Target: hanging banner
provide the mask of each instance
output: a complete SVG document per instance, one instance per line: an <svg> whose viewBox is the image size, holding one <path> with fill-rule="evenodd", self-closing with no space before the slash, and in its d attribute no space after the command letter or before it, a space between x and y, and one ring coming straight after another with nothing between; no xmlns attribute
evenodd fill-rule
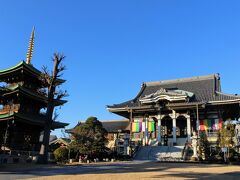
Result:
<svg viewBox="0 0 240 180"><path fill-rule="evenodd" d="M207 126L208 130L212 130L213 122L210 118L208 121L208 128Z"/></svg>
<svg viewBox="0 0 240 180"><path fill-rule="evenodd" d="M203 125L204 123L204 130L207 130L208 128L208 120L202 120L204 121Z"/></svg>
<svg viewBox="0 0 240 180"><path fill-rule="evenodd" d="M150 121L149 123L148 121L148 131L150 132L154 132L155 130L154 121Z"/></svg>
<svg viewBox="0 0 240 180"><path fill-rule="evenodd" d="M218 129L220 130L222 127L223 123L223 119L220 118L218 124Z"/></svg>
<svg viewBox="0 0 240 180"><path fill-rule="evenodd" d="M142 130L142 122L139 122L139 132L143 131Z"/></svg>
<svg viewBox="0 0 240 180"><path fill-rule="evenodd" d="M223 120L221 119L209 119L207 120L200 120L199 130L201 131L212 130L220 130L222 128Z"/></svg>
<svg viewBox="0 0 240 180"><path fill-rule="evenodd" d="M146 126L145 122L140 123L142 124L142 132L145 132Z"/></svg>
<svg viewBox="0 0 240 180"><path fill-rule="evenodd" d="M219 123L219 119L214 119L214 124L213 122L212 129L214 130L218 130L219 129L218 125Z"/></svg>
<svg viewBox="0 0 240 180"><path fill-rule="evenodd" d="M204 131L205 129L203 120L200 120L200 124L199 127L200 125L199 129L200 131Z"/></svg>
<svg viewBox="0 0 240 180"><path fill-rule="evenodd" d="M140 123L138 122L133 122L132 125L132 132L139 132L140 130Z"/></svg>

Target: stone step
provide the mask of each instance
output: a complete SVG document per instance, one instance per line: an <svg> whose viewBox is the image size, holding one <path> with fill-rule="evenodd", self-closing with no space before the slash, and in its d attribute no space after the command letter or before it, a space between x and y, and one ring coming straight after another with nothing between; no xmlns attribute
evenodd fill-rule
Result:
<svg viewBox="0 0 240 180"><path fill-rule="evenodd" d="M134 159L135 160L148 160L157 161L170 160L174 159L177 160L181 160L182 158L182 154L183 146L142 146L137 153Z"/></svg>

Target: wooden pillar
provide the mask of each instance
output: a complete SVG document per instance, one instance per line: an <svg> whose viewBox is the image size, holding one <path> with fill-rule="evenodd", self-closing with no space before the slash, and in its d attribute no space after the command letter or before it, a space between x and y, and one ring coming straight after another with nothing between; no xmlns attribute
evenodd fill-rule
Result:
<svg viewBox="0 0 240 180"><path fill-rule="evenodd" d="M159 111L158 117L157 121L158 120L157 128L158 130L157 138L158 144L161 145L161 115Z"/></svg>
<svg viewBox="0 0 240 180"><path fill-rule="evenodd" d="M176 113L173 109L172 113L172 117L171 115L172 119L173 129L172 127L173 134L173 145L176 145L177 140L176 139Z"/></svg>
<svg viewBox="0 0 240 180"><path fill-rule="evenodd" d="M133 113L131 108L130 111L130 141L132 137L132 128L133 116L132 118L133 114L132 116Z"/></svg>
<svg viewBox="0 0 240 180"><path fill-rule="evenodd" d="M145 117L145 145L148 145L148 117Z"/></svg>
<svg viewBox="0 0 240 180"><path fill-rule="evenodd" d="M187 139L189 143L191 139L191 124L190 115L188 115L186 116L187 120Z"/></svg>
<svg viewBox="0 0 240 180"><path fill-rule="evenodd" d="M197 126L196 129L198 133L198 137L199 137L200 131L200 125L199 116L199 112L198 103L196 106L196 114L197 118L196 116L197 120L197 124L196 122Z"/></svg>

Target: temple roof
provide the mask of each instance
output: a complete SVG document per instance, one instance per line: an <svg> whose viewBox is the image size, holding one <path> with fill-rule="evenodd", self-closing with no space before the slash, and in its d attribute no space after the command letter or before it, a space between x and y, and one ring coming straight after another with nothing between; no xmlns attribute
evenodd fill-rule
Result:
<svg viewBox="0 0 240 180"><path fill-rule="evenodd" d="M71 143L71 139L69 138L58 138L54 140L49 142L49 145L56 144L63 144L67 146Z"/></svg>
<svg viewBox="0 0 240 180"><path fill-rule="evenodd" d="M130 130L130 125L129 120L125 119L127 120L110 120L100 121L108 133L113 132L118 132Z"/></svg>
<svg viewBox="0 0 240 180"><path fill-rule="evenodd" d="M186 102L179 102L180 103L189 104L206 103L210 103L228 101L240 101L240 96L226 94L221 91L220 77L219 74L212 74L212 75L192 77L190 78L185 78L173 80L168 80L153 82L147 82L142 84L142 87L138 95L133 99L119 104L115 104L110 106L107 106L109 111L114 111L114 109L139 107L142 106L141 100L149 96L152 96L161 89L163 89L168 93L176 91L184 91L188 92L193 93L194 97L188 98ZM173 103L178 105L178 101Z"/></svg>
<svg viewBox="0 0 240 180"><path fill-rule="evenodd" d="M40 75L41 75L41 71L40 71L33 66L34 65L28 64L24 61L19 62L17 65L16 65L10 68L2 70L0 70L0 81L5 81L6 78L10 77L15 75L15 73L22 73L22 72L33 76L38 79L39 79ZM64 83L66 81L62 79L58 79L59 84L60 83Z"/></svg>
<svg viewBox="0 0 240 180"><path fill-rule="evenodd" d="M0 121L2 121L12 119L26 123L30 124L37 125L44 127L45 122L45 118L44 116L28 115L30 114L26 115L25 114L10 112L12 113L5 114L1 114L0 117ZM56 121L53 121L52 125L52 129L64 128L65 126L69 125L68 123L64 123Z"/></svg>
<svg viewBox="0 0 240 180"><path fill-rule="evenodd" d="M18 64L12 67L2 70L0 70L0 75L4 75L9 74L20 69L25 68L30 72L32 72L34 74L39 75L41 72L37 69L31 65L26 63L25 61L20 61Z"/></svg>
<svg viewBox="0 0 240 180"><path fill-rule="evenodd" d="M21 94L22 94L29 97L41 102L46 103L48 102L47 97L36 92L34 92L18 84L15 84L17 85L6 87L8 88L0 88L0 98L3 97L3 98L7 96L12 94L21 92ZM62 105L68 101L65 100L56 100L55 98L55 106L56 106ZM1 95L1 91L3 94Z"/></svg>
<svg viewBox="0 0 240 180"><path fill-rule="evenodd" d="M128 119L123 119L125 120L100 120L101 124L102 122L103 127L108 133L119 132L126 131L130 130L130 124ZM86 123L84 122L79 122L75 127L71 129L67 129L66 132L69 133L73 133L75 128L81 125L82 124Z"/></svg>

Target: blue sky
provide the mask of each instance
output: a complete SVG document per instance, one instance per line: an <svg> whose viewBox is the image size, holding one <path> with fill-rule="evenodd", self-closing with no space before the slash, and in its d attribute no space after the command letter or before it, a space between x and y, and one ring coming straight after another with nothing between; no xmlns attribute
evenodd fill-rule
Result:
<svg viewBox="0 0 240 180"><path fill-rule="evenodd" d="M123 102L132 98L138 93L142 82L170 79L220 73L222 81L222 89L228 93L240 93L240 80L239 76L240 58L240 1L204 0L200 1L174 0L124 0L118 1L108 0L68 0L39 0L33 1L27 0L19 1L8 0L10 1L1 1L0 10L0 21L1 25L0 32L0 69L4 69L14 65L25 58L29 39L32 27L36 27L35 47L32 61L35 67L40 69L44 64L52 68L51 57L54 52L63 52L67 57L65 63L67 67L64 77L67 81L63 87L71 95L67 98L69 102L59 110L60 115L59 120L70 123L69 127L73 127L79 120L84 120L90 116L95 116L99 119L122 119L106 111L106 105ZM61 135L57 130L56 134Z"/></svg>

